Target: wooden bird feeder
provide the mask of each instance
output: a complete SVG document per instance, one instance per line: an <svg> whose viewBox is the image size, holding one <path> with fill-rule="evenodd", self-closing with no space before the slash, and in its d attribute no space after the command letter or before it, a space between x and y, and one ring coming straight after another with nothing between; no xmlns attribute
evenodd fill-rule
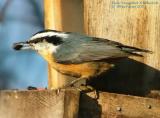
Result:
<svg viewBox="0 0 160 118"><path fill-rule="evenodd" d="M160 95L159 91L160 87L160 71L159 73L160 65L159 61L160 55L159 51L160 37L160 21L159 12L160 4L157 2L144 2L143 0L128 2L130 1L104 0L44 0L45 18L45 25L46 29L52 29L85 33L92 36L107 38L113 40L129 45L152 50L154 54L147 54L142 58L132 58L122 61L112 70L106 73L106 76L100 77L99 79L93 80L90 84L99 90L99 98L95 99L95 92L83 93L73 89L63 89L58 94L56 90L51 90L62 86L72 80L74 78L69 78L58 73L48 65L48 90L44 90L38 91L34 90L28 91L19 91L15 90L7 91L0 91L0 118L160 118ZM150 90L154 90L148 96L150 97L146 97ZM140 97L133 95L139 95Z"/></svg>

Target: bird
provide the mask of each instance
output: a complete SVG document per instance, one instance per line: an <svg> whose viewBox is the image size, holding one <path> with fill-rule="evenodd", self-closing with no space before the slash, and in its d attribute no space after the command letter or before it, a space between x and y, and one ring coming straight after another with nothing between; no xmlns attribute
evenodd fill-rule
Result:
<svg viewBox="0 0 160 118"><path fill-rule="evenodd" d="M77 78L71 82L70 85L72 85L82 79L88 79L99 76L100 75L110 69L114 67L114 61L123 58L127 58L130 56L134 56L143 57L144 52L145 53L152 53L152 51L135 47L125 45L121 43L107 39L88 36L87 35L71 32L66 32L48 29L42 31L40 31L31 36L32 37L28 40L23 42L14 43L12 48L18 51L21 50L26 50L30 49L35 51L39 54L48 62L50 66L60 73L73 77Z"/></svg>

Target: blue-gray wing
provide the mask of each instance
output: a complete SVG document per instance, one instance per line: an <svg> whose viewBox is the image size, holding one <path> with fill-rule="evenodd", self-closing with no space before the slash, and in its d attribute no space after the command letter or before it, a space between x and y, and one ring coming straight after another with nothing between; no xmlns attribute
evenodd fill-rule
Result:
<svg viewBox="0 0 160 118"><path fill-rule="evenodd" d="M147 50L145 50L133 47L123 45L123 44L113 41L105 39L90 37L81 37L78 39L71 39L73 40L67 39L65 43L60 46L62 47L59 48L54 56L55 56L55 60L59 63L66 63L70 64L87 62L101 60L112 58L126 57L130 55L143 56L135 52L147 52Z"/></svg>

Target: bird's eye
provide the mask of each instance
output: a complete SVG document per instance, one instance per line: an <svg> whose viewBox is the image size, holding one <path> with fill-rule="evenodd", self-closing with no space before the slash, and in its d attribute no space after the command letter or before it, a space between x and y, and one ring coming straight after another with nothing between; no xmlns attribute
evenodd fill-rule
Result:
<svg viewBox="0 0 160 118"><path fill-rule="evenodd" d="M46 41L55 45L59 45L63 43L63 41L61 37L53 36L51 37L45 37L45 39Z"/></svg>

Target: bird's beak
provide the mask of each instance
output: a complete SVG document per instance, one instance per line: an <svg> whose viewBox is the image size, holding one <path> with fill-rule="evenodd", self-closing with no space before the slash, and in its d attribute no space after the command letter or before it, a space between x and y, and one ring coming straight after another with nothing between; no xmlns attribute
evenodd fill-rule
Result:
<svg viewBox="0 0 160 118"><path fill-rule="evenodd" d="M27 42L20 42L18 43L14 43L13 45L13 49L18 50L23 50L32 49L31 45Z"/></svg>

